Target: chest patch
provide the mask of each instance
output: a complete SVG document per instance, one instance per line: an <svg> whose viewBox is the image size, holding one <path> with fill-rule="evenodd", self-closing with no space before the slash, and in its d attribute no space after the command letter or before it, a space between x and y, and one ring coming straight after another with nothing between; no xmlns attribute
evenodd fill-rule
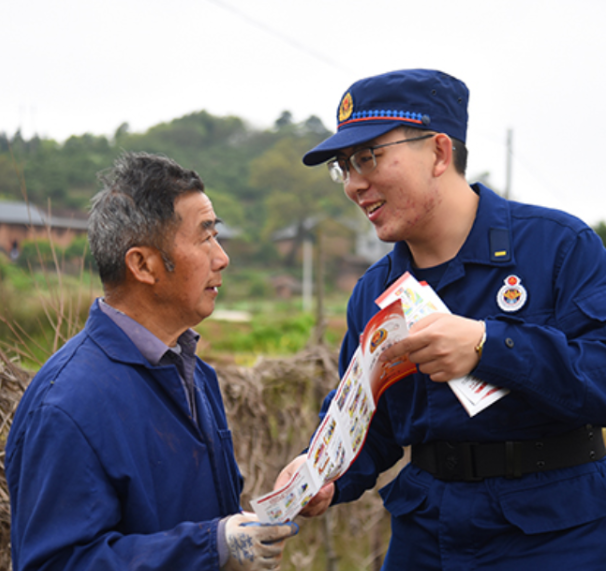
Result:
<svg viewBox="0 0 606 571"><path fill-rule="evenodd" d="M497 294L497 303L501 310L508 312L512 312L520 310L526 303L528 295L526 289L521 285L521 281L519 277L514 275L510 275L504 280L504 284L499 290Z"/></svg>

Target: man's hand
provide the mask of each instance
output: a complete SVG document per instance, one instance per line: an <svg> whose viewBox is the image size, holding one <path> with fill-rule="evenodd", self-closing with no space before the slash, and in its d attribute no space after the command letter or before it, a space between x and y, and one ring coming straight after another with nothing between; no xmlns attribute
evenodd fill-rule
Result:
<svg viewBox="0 0 606 571"><path fill-rule="evenodd" d="M482 339L485 326L483 322L454 315L439 313L433 313L417 321L410 329L408 337L400 342L396 343L382 354L380 360L384 362L394 361L406 355L411 362L417 364L419 371L429 375L432 381L443 382L462 377L470 373L477 365L479 361L479 356L475 349Z"/></svg>
<svg viewBox="0 0 606 571"><path fill-rule="evenodd" d="M277 525L267 524L261 524L255 514L250 513L235 514L228 518L225 525L225 532L227 544L229 551L229 557L226 563L222 568L223 571L258 571L279 569L285 539L298 533L298 526L293 523L289 523Z"/></svg>
<svg viewBox="0 0 606 571"><path fill-rule="evenodd" d="M301 511L300 515L304 517L313 517L321 515L327 510L331 503L334 493L334 483L329 483L321 488L320 490ZM283 487L288 483L299 468L306 460L306 455L304 454L297 457L282 470L278 476L274 485L274 490Z"/></svg>

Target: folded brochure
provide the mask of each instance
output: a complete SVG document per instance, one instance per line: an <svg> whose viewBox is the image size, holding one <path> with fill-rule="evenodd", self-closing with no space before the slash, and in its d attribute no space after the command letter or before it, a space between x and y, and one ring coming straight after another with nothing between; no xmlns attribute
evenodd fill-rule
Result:
<svg viewBox="0 0 606 571"><path fill-rule="evenodd" d="M338 387L334 397L309 447L305 461L285 486L251 501L251 506L262 523L281 523L292 520L324 485L342 476L358 455L366 438L369 425L382 393L395 382L417 371L416 365L405 358L395 362L379 363L379 356L388 348L408 336L408 328L419 319L433 312L450 313L448 309L429 285L419 283L411 274L406 273L375 301L381 309L368 323L360 337L360 342ZM471 377L449 381L449 385L471 417L506 394L505 390L494 387Z"/></svg>
<svg viewBox="0 0 606 571"><path fill-rule="evenodd" d="M433 289L428 284L419 282L407 271L403 276L396 281L380 296L375 300L379 307L384 307L397 299L401 301L408 328L417 321L432 312L450 313L450 311ZM470 416L473 416L486 408L507 394L510 390L497 387L468 375L462 378L452 380L448 382L450 387Z"/></svg>

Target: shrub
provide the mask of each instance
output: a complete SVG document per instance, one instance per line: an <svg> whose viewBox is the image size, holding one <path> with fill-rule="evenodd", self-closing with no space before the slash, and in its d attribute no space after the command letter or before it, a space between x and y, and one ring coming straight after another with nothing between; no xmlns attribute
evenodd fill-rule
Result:
<svg viewBox="0 0 606 571"><path fill-rule="evenodd" d="M45 267L54 267L53 248L49 239L40 239L38 240L24 240L21 245L21 251L16 263L23 269ZM55 253L59 258L61 255L61 250L55 246Z"/></svg>

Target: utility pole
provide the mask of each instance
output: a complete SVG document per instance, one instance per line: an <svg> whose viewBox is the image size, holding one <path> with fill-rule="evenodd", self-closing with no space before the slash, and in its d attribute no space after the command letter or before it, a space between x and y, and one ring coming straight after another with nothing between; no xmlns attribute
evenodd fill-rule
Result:
<svg viewBox="0 0 606 571"><path fill-rule="evenodd" d="M304 313L312 310L313 280L313 247L311 235L307 231L303 240L303 290L302 294L303 308Z"/></svg>
<svg viewBox="0 0 606 571"><path fill-rule="evenodd" d="M324 246L322 224L318 224L316 228L316 270L315 274L316 294L316 322L314 330L314 343L319 345L323 344L326 325L324 311Z"/></svg>
<svg viewBox="0 0 606 571"><path fill-rule="evenodd" d="M507 129L507 138L506 161L506 178L505 193L504 197L507 199L510 199L511 191L511 182L512 160L512 129Z"/></svg>

